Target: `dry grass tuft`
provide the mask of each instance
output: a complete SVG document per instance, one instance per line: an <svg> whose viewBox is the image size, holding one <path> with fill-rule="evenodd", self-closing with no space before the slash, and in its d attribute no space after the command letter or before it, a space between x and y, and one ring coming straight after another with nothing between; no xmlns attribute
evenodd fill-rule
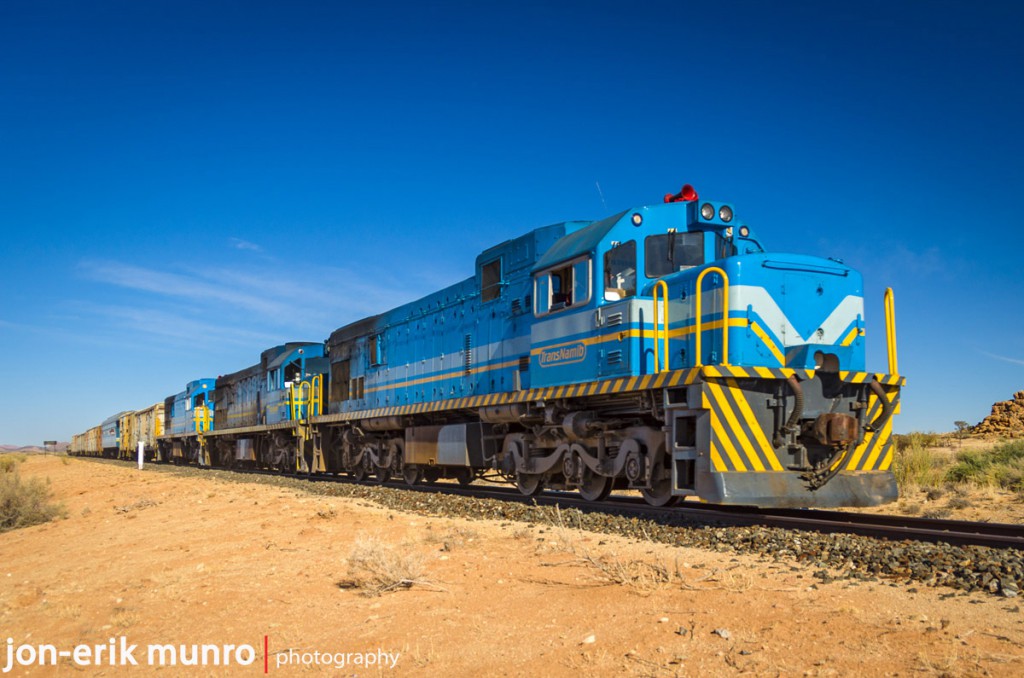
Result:
<svg viewBox="0 0 1024 678"><path fill-rule="evenodd" d="M45 482L35 477L23 482L17 469L0 473L0 533L47 522L56 518L66 516L66 510L63 505L50 502L49 479Z"/></svg>
<svg viewBox="0 0 1024 678"><path fill-rule="evenodd" d="M316 510L316 514L320 519L329 520L333 519L337 516L337 512L336 508L330 505L320 507Z"/></svg>
<svg viewBox="0 0 1024 678"><path fill-rule="evenodd" d="M624 586L638 593L648 594L674 583L683 582L678 566L671 570L659 564L637 559L623 561L613 556L595 557L585 551L581 556L580 560L595 571L599 579L609 584Z"/></svg>
<svg viewBox="0 0 1024 678"><path fill-rule="evenodd" d="M123 513L129 513L136 510L141 510L150 507L157 506L158 502L152 500L147 498L142 498L133 503L114 507L115 511Z"/></svg>
<svg viewBox="0 0 1024 678"><path fill-rule="evenodd" d="M110 620L112 625L120 629L126 629L135 625L140 619L139 615L123 607L115 607Z"/></svg>
<svg viewBox="0 0 1024 678"><path fill-rule="evenodd" d="M16 454L8 453L0 455L0 473L10 473L15 471L21 463L27 459L26 455L22 454Z"/></svg>
<svg viewBox="0 0 1024 678"><path fill-rule="evenodd" d="M520 527L514 530L512 534L512 538L519 540L528 539L532 537L532 532L529 527Z"/></svg>
<svg viewBox="0 0 1024 678"><path fill-rule="evenodd" d="M909 434L906 441L898 442L893 466L893 470L900 492L906 494L909 490L920 487L925 488L936 487L940 485L944 474L941 463L941 459L933 453L932 446L926 444L924 434Z"/></svg>
<svg viewBox="0 0 1024 678"><path fill-rule="evenodd" d="M470 527L452 526L442 534L431 531L428 532L424 538L425 543L441 544L441 550L446 551L451 551L456 548L460 548L479 538L479 533Z"/></svg>
<svg viewBox="0 0 1024 678"><path fill-rule="evenodd" d="M424 571L421 556L410 551L400 552L376 536L372 537L363 535L357 538L348 557L348 578L338 583L339 588L360 590L365 596L378 596L384 593L408 588L418 585L440 588L421 577Z"/></svg>
<svg viewBox="0 0 1024 678"><path fill-rule="evenodd" d="M82 609L80 606L72 604L64 604L57 609L55 613L58 618L72 620L80 618L82 613Z"/></svg>

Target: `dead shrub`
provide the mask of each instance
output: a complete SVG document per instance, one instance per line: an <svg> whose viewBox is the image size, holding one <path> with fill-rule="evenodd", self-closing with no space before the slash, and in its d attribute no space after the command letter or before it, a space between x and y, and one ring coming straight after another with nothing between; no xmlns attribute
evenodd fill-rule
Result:
<svg viewBox="0 0 1024 678"><path fill-rule="evenodd" d="M598 579L606 583L628 587L637 593L646 594L672 583L683 581L677 566L674 572L659 564L637 559L623 561L615 557L609 556L595 557L584 551L579 560L594 570Z"/></svg>
<svg viewBox="0 0 1024 678"><path fill-rule="evenodd" d="M133 511L140 510L158 505L158 502L147 498L141 498L133 503L114 507L114 510L121 513L129 513Z"/></svg>
<svg viewBox="0 0 1024 678"><path fill-rule="evenodd" d="M37 478L32 478L27 481L22 481L17 470L0 473L0 533L47 522L67 514L63 505L50 502L51 493L48 480L45 482Z"/></svg>
<svg viewBox="0 0 1024 678"><path fill-rule="evenodd" d="M18 468L19 464L26 460L26 456L22 454L11 454L9 453L0 455L0 473L4 473L4 474L13 472Z"/></svg>
<svg viewBox="0 0 1024 678"><path fill-rule="evenodd" d="M348 557L348 578L338 583L339 588L358 589L366 596L378 596L387 592L410 588L415 585L434 586L422 578L423 572L422 557L412 551L400 552L377 537L359 536L356 540Z"/></svg>

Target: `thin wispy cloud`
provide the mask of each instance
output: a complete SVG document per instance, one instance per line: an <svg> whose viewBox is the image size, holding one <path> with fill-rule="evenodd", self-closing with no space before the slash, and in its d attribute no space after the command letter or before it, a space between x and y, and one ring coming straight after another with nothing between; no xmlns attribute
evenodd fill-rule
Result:
<svg viewBox="0 0 1024 678"><path fill-rule="evenodd" d="M113 300L102 308L102 315L127 330L142 332L166 341L177 341L189 338L200 346L219 341L248 345L266 346L285 340L322 338L338 327L396 306L421 296L423 287L414 280L403 280L373 271L360 272L348 269L307 264L295 265L270 258L256 268L220 265L174 271L115 261L89 260L79 263L80 276L97 283L138 293L128 297L120 304Z"/></svg>
<svg viewBox="0 0 1024 678"><path fill-rule="evenodd" d="M194 345L198 342L244 346L270 344L280 341L280 337L276 333L256 331L234 323L220 324L206 321L167 311L119 306L94 306L91 310L119 329L171 340L180 340Z"/></svg>
<svg viewBox="0 0 1024 678"><path fill-rule="evenodd" d="M206 305L220 301L235 307L270 315L281 314L287 310L287 305L258 293L260 289L247 291L219 284L214 280L201 274L189 275L171 273L118 262L91 261L82 263L81 270L87 278L108 284L136 290L154 293L160 296L182 298Z"/></svg>
<svg viewBox="0 0 1024 678"><path fill-rule="evenodd" d="M263 248L259 245L236 237L233 237L229 239L234 248L240 250L258 252L262 252Z"/></svg>
<svg viewBox="0 0 1024 678"><path fill-rule="evenodd" d="M1024 366L1024 359L1005 356L1000 355L991 353L986 351L978 351L983 355L1004 362L1012 364Z"/></svg>

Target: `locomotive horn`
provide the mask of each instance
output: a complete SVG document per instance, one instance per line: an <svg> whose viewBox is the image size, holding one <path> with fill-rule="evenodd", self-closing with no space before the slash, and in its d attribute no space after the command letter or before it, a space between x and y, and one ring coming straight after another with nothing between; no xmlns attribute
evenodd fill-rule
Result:
<svg viewBox="0 0 1024 678"><path fill-rule="evenodd" d="M697 191L688 183L684 185L678 194L666 194L664 197L664 203L697 201L698 197Z"/></svg>

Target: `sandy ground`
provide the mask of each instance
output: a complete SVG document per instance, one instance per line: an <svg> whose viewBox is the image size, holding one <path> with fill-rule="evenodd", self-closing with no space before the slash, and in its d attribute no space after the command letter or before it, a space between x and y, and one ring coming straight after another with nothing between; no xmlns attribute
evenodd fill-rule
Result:
<svg viewBox="0 0 1024 678"><path fill-rule="evenodd" d="M23 475L50 478L55 497L67 506L67 519L0 535L0 643L0 671L21 645L53 645L56 651L73 651L77 645L137 645L132 666L83 666L66 657L55 667L13 667L9 675L254 675L264 673L264 637L268 673L352 675L638 675L1024 675L1024 614L1020 600L934 589L839 581L823 585L806 567L652 544L546 526L435 518L399 513L357 500L316 497L295 490L207 478L186 478L152 470L52 457L32 457L21 466ZM357 543L390 549L423 562L417 585L376 596L338 586L351 578L348 561ZM253 652L229 650L231 666L196 666L182 666L193 644L251 646ZM152 644L186 645L178 666L150 666L146 648Z"/></svg>

